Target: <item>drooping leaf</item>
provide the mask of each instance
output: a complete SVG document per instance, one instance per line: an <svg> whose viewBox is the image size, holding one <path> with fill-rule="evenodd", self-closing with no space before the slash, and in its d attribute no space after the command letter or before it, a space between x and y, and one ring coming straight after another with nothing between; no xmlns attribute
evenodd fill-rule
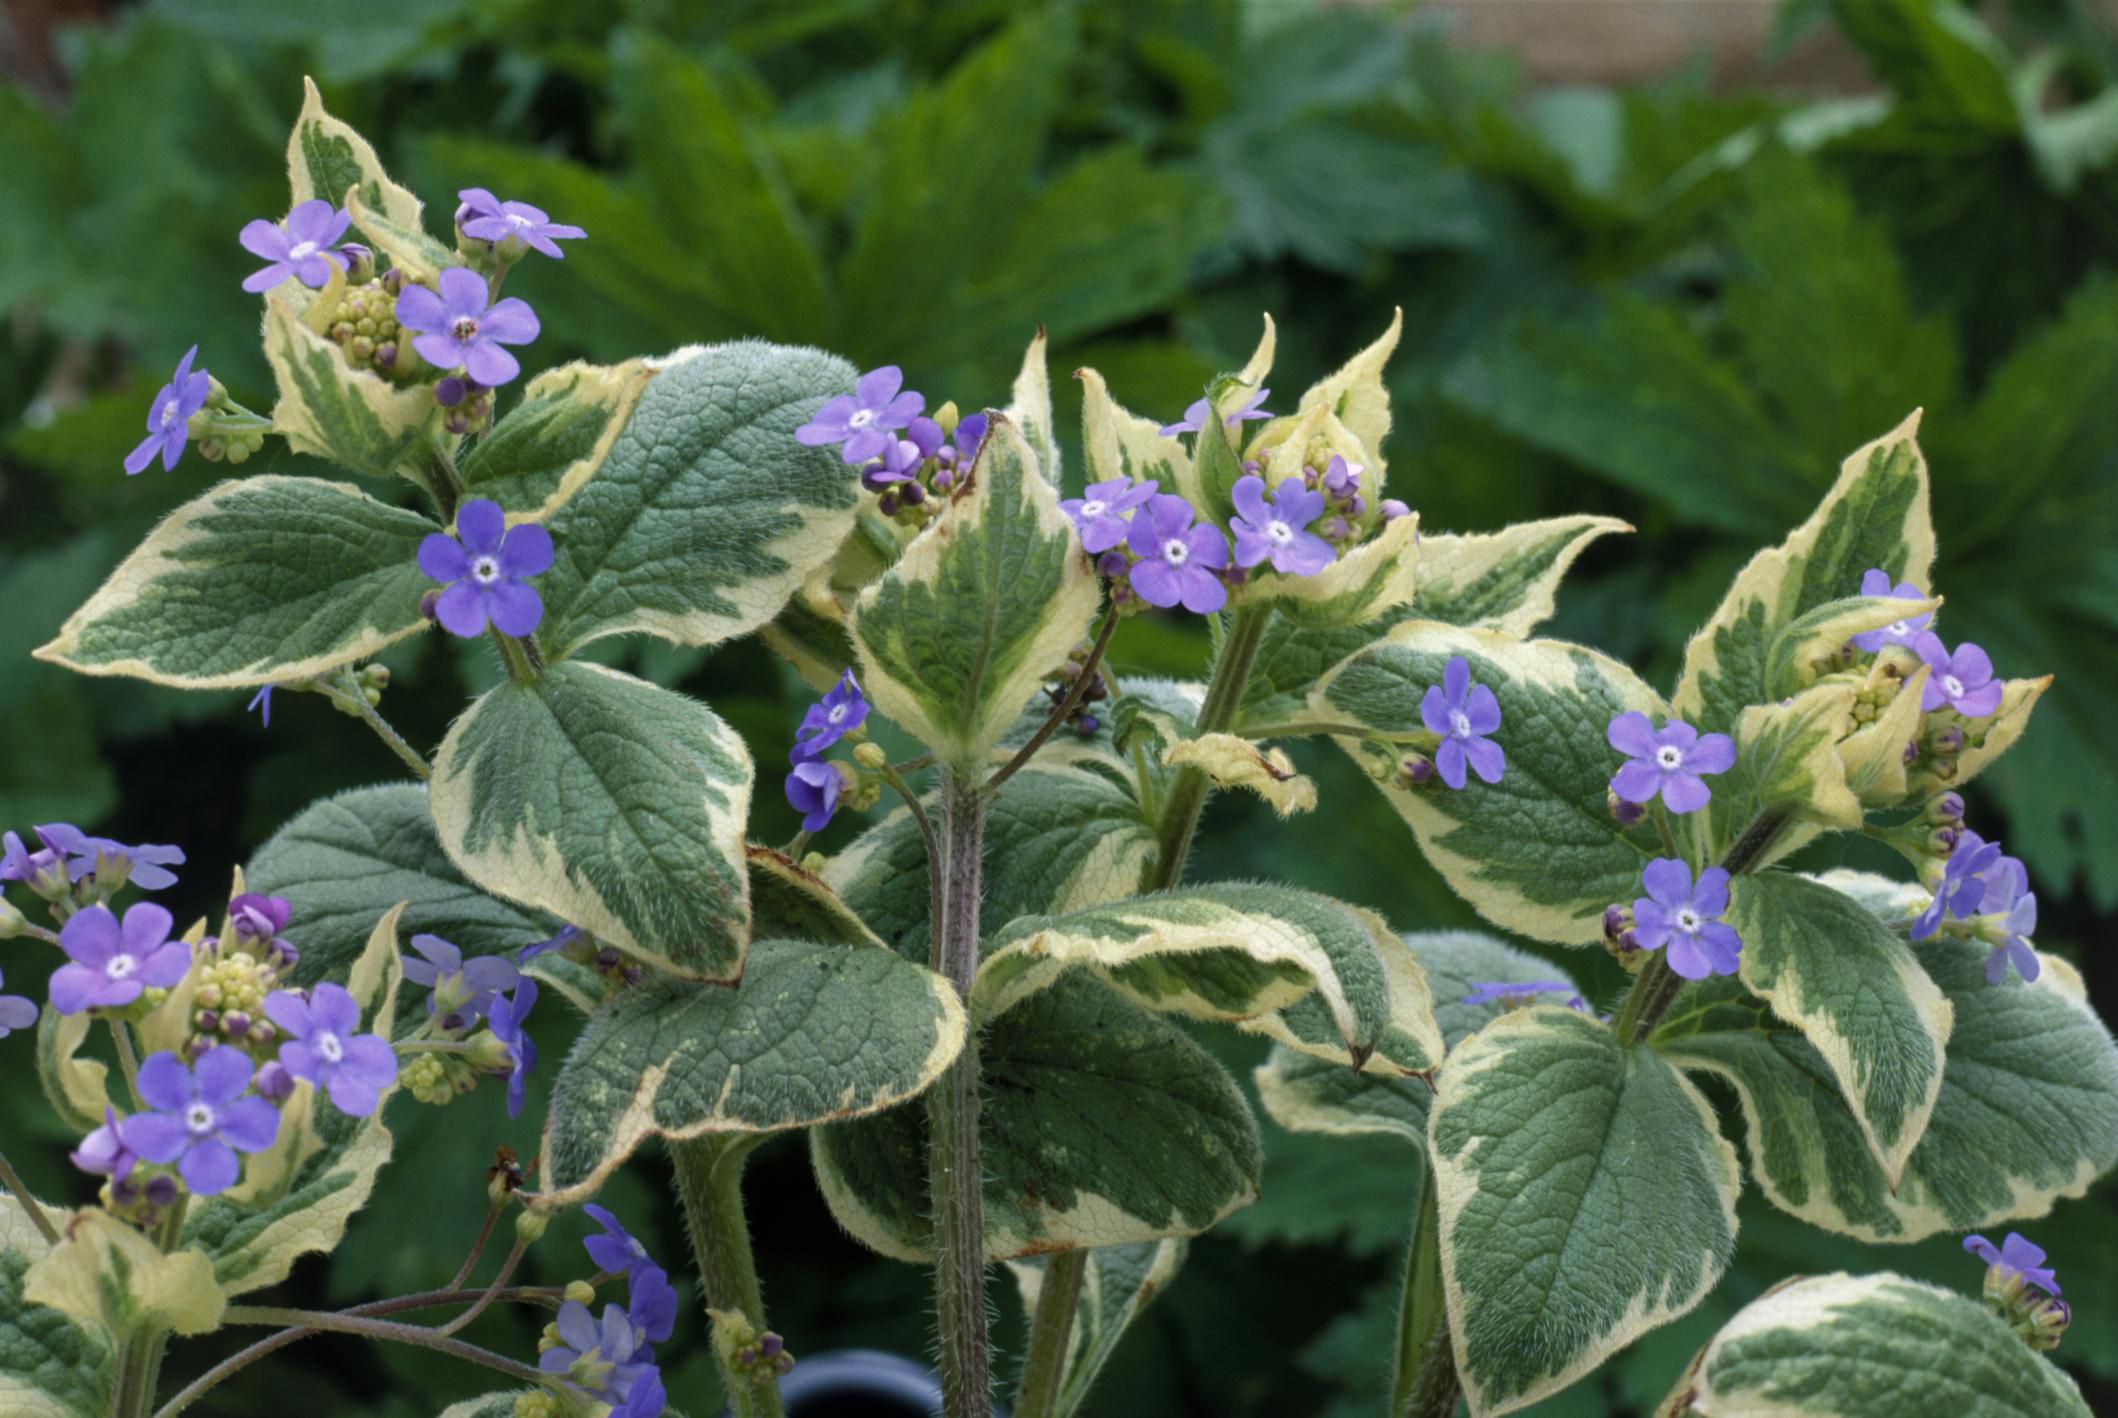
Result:
<svg viewBox="0 0 2118 1418"><path fill-rule="evenodd" d="M1181 1237L1089 1250L1074 1320L1054 1402L1049 1410L1054 1418L1066 1418L1077 1411L1130 1324L1173 1280L1188 1247ZM1046 1266L1042 1258L1009 1261L1027 1312L1035 1313Z"/></svg>
<svg viewBox="0 0 2118 1418"><path fill-rule="evenodd" d="M612 367L573 363L541 373L523 389L520 401L464 456L459 469L468 491L495 500L510 513L541 521L547 519L599 470L632 416L643 391L658 372L645 361L633 360Z"/></svg>
<svg viewBox="0 0 2118 1418"><path fill-rule="evenodd" d="M145 1326L187 1335L205 1334L219 1327L228 1298L216 1283L212 1261L201 1251L188 1248L165 1253L143 1233L97 1206L60 1219L61 1241L30 1265L23 1282L23 1299L30 1305L47 1307L115 1335L128 1335Z"/></svg>
<svg viewBox="0 0 2118 1418"><path fill-rule="evenodd" d="M1704 1097L1650 1048L1622 1046L1610 1028L1572 1009L1541 1006L1505 1015L1469 1038L1440 1070L1430 1118L1430 1152L1439 1210L1442 1269L1457 1369L1474 1414L1513 1412L1572 1383L1640 1335L1691 1310L1717 1282L1734 1250L1738 1163Z"/></svg>
<svg viewBox="0 0 2118 1418"><path fill-rule="evenodd" d="M1020 431L1002 415L994 417L966 483L887 575L860 595L852 626L865 689L883 712L947 762L972 772L1090 625L1100 592L1070 523Z"/></svg>
<svg viewBox="0 0 2118 1418"><path fill-rule="evenodd" d="M502 683L457 720L436 755L428 796L438 836L450 859L471 883L499 897L545 910L677 975L714 981L740 978L748 933L749 899L744 833L754 770L741 738L704 704L605 667L575 662L551 665L531 684Z"/></svg>
<svg viewBox="0 0 2118 1418"><path fill-rule="evenodd" d="M1260 1157L1256 1125L1233 1079L1176 1024L1133 1005L1092 978L1068 975L992 1023L981 1042L984 1205L987 1258L999 1261L1070 1248L1111 1246L1198 1233L1255 1197ZM811 1131L812 1161L832 1214L856 1239L885 1255L913 1261L931 1260L925 1110L915 1107Z"/></svg>
<svg viewBox="0 0 2118 1418"><path fill-rule="evenodd" d="M84 674L125 676L190 689L249 687L312 676L364 659L426 628L419 597L434 584L417 570L418 544L437 527L418 513L386 506L344 483L264 475L220 484L167 517L36 655Z"/></svg>
<svg viewBox="0 0 2118 1418"><path fill-rule="evenodd" d="M1508 756L1501 782L1489 785L1472 776L1462 790L1449 790L1437 778L1415 789L1387 783L1380 790L1411 826L1422 850L1452 886L1487 918L1510 930L1568 945L1598 940L1605 906L1634 898L1647 850L1626 837L1607 809L1608 783L1620 760L1604 739L1610 719L1628 710L1667 714L1658 695L1622 664L1582 647L1413 620L1347 661L1318 685L1311 711L1327 722L1358 725L1383 736L1421 732L1420 704L1426 687L1441 685L1446 662L1459 655L1468 660L1473 682L1494 690L1503 718L1492 738ZM1341 746L1357 755L1360 741L1341 738Z"/></svg>
<svg viewBox="0 0 2118 1418"><path fill-rule="evenodd" d="M657 977L619 992L593 1014L557 1076L543 1142L545 1194L563 1202L587 1197L651 1135L678 1140L728 1132L760 1133L815 1126L876 1112L922 1093L961 1052L966 1030L964 1009L945 979L884 949L763 939L753 944L745 977L737 988Z"/></svg>

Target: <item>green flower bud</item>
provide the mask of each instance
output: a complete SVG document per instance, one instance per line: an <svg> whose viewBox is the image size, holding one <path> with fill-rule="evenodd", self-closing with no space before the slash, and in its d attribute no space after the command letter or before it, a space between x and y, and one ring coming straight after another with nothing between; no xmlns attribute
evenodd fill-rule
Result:
<svg viewBox="0 0 2118 1418"><path fill-rule="evenodd" d="M881 746L872 742L863 742L854 749L853 757L859 766L868 770L878 772L888 766L888 755Z"/></svg>
<svg viewBox="0 0 2118 1418"><path fill-rule="evenodd" d="M562 1293L565 1300L586 1305L592 1303L595 1297L595 1288L579 1278L569 1282Z"/></svg>
<svg viewBox="0 0 2118 1418"><path fill-rule="evenodd" d="M549 1213L526 1208L517 1214L515 1221L515 1229L518 1242L527 1245L533 1244L542 1238L549 1225Z"/></svg>
<svg viewBox="0 0 2118 1418"><path fill-rule="evenodd" d="M25 933L28 927L28 921L14 905L0 898L0 939L12 938Z"/></svg>

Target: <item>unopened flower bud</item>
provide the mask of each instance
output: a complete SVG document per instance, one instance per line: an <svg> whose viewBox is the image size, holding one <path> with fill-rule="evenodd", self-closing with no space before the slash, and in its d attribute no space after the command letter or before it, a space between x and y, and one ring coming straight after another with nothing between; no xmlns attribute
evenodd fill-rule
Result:
<svg viewBox="0 0 2118 1418"><path fill-rule="evenodd" d="M1400 500L1388 497L1379 504L1379 511L1384 522L1390 522L1409 514L1411 510L1407 504Z"/></svg>
<svg viewBox="0 0 2118 1418"><path fill-rule="evenodd" d="M1241 466L1244 473L1252 476L1260 475L1262 470L1260 464L1257 460L1252 459L1243 461Z"/></svg>
<svg viewBox="0 0 2118 1418"><path fill-rule="evenodd" d="M1928 821L1946 825L1961 825L1965 810L1964 801L1958 792L1950 791L1939 795L1928 804L1926 814Z"/></svg>
<svg viewBox="0 0 2118 1418"><path fill-rule="evenodd" d="M1960 838L1959 829L1952 827L1945 826L1936 828L1928 835L1928 848L1934 855L1945 858L1952 854Z"/></svg>
<svg viewBox="0 0 2118 1418"><path fill-rule="evenodd" d="M256 1073L253 1086L259 1095L272 1102L282 1102L293 1093L295 1077L276 1059L264 1063Z"/></svg>
<svg viewBox="0 0 2118 1418"><path fill-rule="evenodd" d="M861 743L854 748L853 757L860 766L871 771L879 771L888 765L888 756L885 750L879 745L871 741Z"/></svg>
<svg viewBox="0 0 2118 1418"><path fill-rule="evenodd" d="M878 510L883 517L894 517L899 509L899 502L895 489L882 494L878 503Z"/></svg>
<svg viewBox="0 0 2118 1418"><path fill-rule="evenodd" d="M385 270L378 279L378 283L384 291L393 297L402 293L406 280L405 274L400 268L392 267Z"/></svg>
<svg viewBox="0 0 2118 1418"><path fill-rule="evenodd" d="M1124 552L1111 550L1102 554L1097 564L1098 573L1107 578L1115 578L1126 574L1129 564Z"/></svg>
<svg viewBox="0 0 2118 1418"><path fill-rule="evenodd" d="M1964 743L1964 735L1961 727L1952 724L1941 727L1928 736L1928 746L1935 752L1942 755L1953 755L1960 752Z"/></svg>
<svg viewBox="0 0 2118 1418"><path fill-rule="evenodd" d="M223 1015L221 1020L222 1030L229 1038L240 1039L249 1033L254 1022L250 1015L238 1009Z"/></svg>
<svg viewBox="0 0 2118 1418"><path fill-rule="evenodd" d="M1095 715L1083 714L1077 718L1075 727L1080 736L1086 738L1094 736L1100 729L1100 721Z"/></svg>
<svg viewBox="0 0 2118 1418"><path fill-rule="evenodd" d="M828 859L820 852L813 851L805 854L800 863L801 868L813 875L822 873L828 865Z"/></svg>
<svg viewBox="0 0 2118 1418"><path fill-rule="evenodd" d="M925 499L925 489L917 482L906 482L900 490L901 497L906 506L915 507L921 505Z"/></svg>
<svg viewBox="0 0 2118 1418"><path fill-rule="evenodd" d="M1418 788L1430 781L1436 775L1433 761L1425 755L1414 752L1406 755L1397 766L1400 785L1409 788Z"/></svg>
<svg viewBox="0 0 2118 1418"><path fill-rule="evenodd" d="M1631 912L1622 905L1614 903L1607 907L1603 919L1603 933L1606 941L1615 941L1626 931L1633 927Z"/></svg>
<svg viewBox="0 0 2118 1418"><path fill-rule="evenodd" d="M790 1372L796 1363L794 1356L784 1351L772 1358L774 1372L778 1375L783 1376Z"/></svg>
<svg viewBox="0 0 2118 1418"><path fill-rule="evenodd" d="M943 467L936 472L933 478L933 485L937 493L945 493L954 485L955 475L949 468ZM953 456L954 449L944 449L943 452Z"/></svg>
<svg viewBox="0 0 2118 1418"><path fill-rule="evenodd" d="M782 1352L785 1346L783 1337L774 1332L768 1332L760 1338L757 1347L760 1354L769 1358L777 1355Z"/></svg>
<svg viewBox="0 0 2118 1418"><path fill-rule="evenodd" d="M540 1240L548 1228L550 1219L548 1212L525 1208L515 1217L515 1230L518 1242L525 1245L533 1244Z"/></svg>
<svg viewBox="0 0 2118 1418"><path fill-rule="evenodd" d="M436 618L436 607L441 594L439 589L427 590L422 596L419 605L420 614L425 619L431 621Z"/></svg>
<svg viewBox="0 0 2118 1418"><path fill-rule="evenodd" d="M1621 828L1630 829L1644 819L1647 810L1644 804L1634 803L1621 798L1613 791L1607 791L1606 802L1608 811Z"/></svg>
<svg viewBox="0 0 2118 1418"><path fill-rule="evenodd" d="M1321 525L1320 532L1323 537L1331 541L1342 541L1350 534L1350 526L1345 517L1336 515Z"/></svg>
<svg viewBox="0 0 2118 1418"><path fill-rule="evenodd" d="M960 412L955 402L951 400L944 403L932 415L934 421L940 428L945 436L953 436L961 420Z"/></svg>
<svg viewBox="0 0 2118 1418"><path fill-rule="evenodd" d="M585 1305L592 1303L595 1295L595 1289L584 1280L576 1279L569 1282L564 1289L563 1298L568 1301Z"/></svg>
<svg viewBox="0 0 2118 1418"><path fill-rule="evenodd" d="M0 939L8 939L25 933L28 923L17 907L0 898Z"/></svg>

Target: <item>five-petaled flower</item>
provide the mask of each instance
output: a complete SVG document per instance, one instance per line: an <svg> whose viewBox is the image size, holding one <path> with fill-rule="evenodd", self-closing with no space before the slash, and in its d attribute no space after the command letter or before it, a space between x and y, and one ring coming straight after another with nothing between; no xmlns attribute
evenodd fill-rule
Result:
<svg viewBox="0 0 2118 1418"><path fill-rule="evenodd" d="M530 305L511 296L490 304L486 280L468 267L451 267L439 273L439 293L424 286L406 285L397 298L395 313L401 326L415 332L412 345L421 358L441 371L463 368L469 379L490 389L508 383L520 373L519 361L502 346L526 344L539 336L540 323Z"/></svg>
<svg viewBox="0 0 2118 1418"><path fill-rule="evenodd" d="M290 1074L324 1090L340 1112L363 1117L373 1113L381 1095L397 1078L397 1056L388 1042L376 1034L358 1034L360 1007L344 987L328 981L317 983L306 1002L296 991L276 990L265 996L264 1014L288 1036L279 1049L279 1061Z"/></svg>
<svg viewBox="0 0 2118 1418"><path fill-rule="evenodd" d="M507 1084L508 1111L511 1119L519 1117L523 1106L527 1075L535 1067L538 1056L536 1045L526 1032L525 1023L539 993L535 981L525 978L520 980L511 996L498 996L488 1008L490 1032L506 1047L508 1061Z"/></svg>
<svg viewBox="0 0 2118 1418"><path fill-rule="evenodd" d="M796 741L790 753L790 761L797 764L818 758L843 737L864 723L871 709L851 671L846 669L835 686L807 709L797 731Z"/></svg>
<svg viewBox="0 0 2118 1418"><path fill-rule="evenodd" d="M1855 634L1850 638L1857 649L1870 654L1876 653L1888 644L1912 648L1919 635L1927 629L1933 618L1932 612L1897 620L1885 628ZM1870 569L1863 574L1860 592L1865 597L1886 597L1918 601L1926 599L1925 594L1909 582L1892 583L1890 576L1880 569Z"/></svg>
<svg viewBox="0 0 2118 1418"><path fill-rule="evenodd" d="M1328 542L1305 529L1325 511L1326 493L1306 487L1299 477L1284 478L1273 497L1267 498L1263 477L1248 474L1236 481L1231 493L1238 515L1232 522L1236 564L1247 569L1269 560L1274 570L1286 575L1313 576L1333 563L1336 555Z"/></svg>
<svg viewBox="0 0 2118 1418"><path fill-rule="evenodd" d="M628 1274L640 1268L655 1268L655 1263L649 1256L644 1245L627 1230L608 1209L596 1203L587 1203L582 1210L601 1227L601 1234L592 1234L584 1238L583 1245L589 1257L600 1269L613 1275Z"/></svg>
<svg viewBox="0 0 2118 1418"><path fill-rule="evenodd" d="M197 1196L213 1196L235 1184L241 1170L236 1152L255 1153L272 1145L278 1131L279 1113L261 1097L244 1096L252 1078L252 1061L241 1049L222 1045L209 1050L189 1069L171 1052L156 1053L145 1061L138 1070L138 1092L151 1111L123 1119L118 1125L120 1141L142 1160L159 1165L175 1163L184 1182Z"/></svg>
<svg viewBox="0 0 2118 1418"><path fill-rule="evenodd" d="M853 395L838 395L825 402L811 419L796 431L796 441L808 446L842 445L841 456L846 464L857 465L882 456L895 440L890 436L907 425L924 410L924 397L916 391L901 391L903 379L901 368L890 364L860 375Z"/></svg>
<svg viewBox="0 0 2118 1418"><path fill-rule="evenodd" d="M123 872L126 881L143 890L158 890L174 884L178 877L166 867L185 863L185 853L175 845L126 845L109 838L90 836L70 824L49 824L37 827L37 834L46 844L64 854L70 877L76 882L106 868Z"/></svg>
<svg viewBox="0 0 2118 1418"><path fill-rule="evenodd" d="M822 830L834 815L846 781L837 764L812 758L803 758L795 761L784 786L787 799L792 807L803 814L802 831L813 833Z"/></svg>
<svg viewBox="0 0 2118 1418"><path fill-rule="evenodd" d="M1986 893L1985 873L2001 859L2000 843L1987 843L1975 832L1964 828L1943 866L1942 875L1935 885L1933 900L1916 919L1910 933L1911 941L1923 941L1935 935L1947 915L1963 920L1978 914Z"/></svg>
<svg viewBox="0 0 2118 1418"><path fill-rule="evenodd" d="M666 1340L673 1334L677 1311L677 1297L665 1271L651 1264L633 1269L628 1279L627 1316L633 1326L637 1355L643 1360L652 1359L652 1345ZM659 1418L658 1412L649 1418Z"/></svg>
<svg viewBox="0 0 2118 1418"><path fill-rule="evenodd" d="M1666 857L1653 859L1642 872L1647 896L1634 900L1635 937L1640 947L1650 950L1666 948L1669 967L1684 979L1699 980L1711 975L1732 975L1737 973L1742 942L1737 930L1718 919L1728 910L1730 873L1722 867L1710 867L1699 873L1695 886L1689 866L1681 859Z"/></svg>
<svg viewBox="0 0 2118 1418"><path fill-rule="evenodd" d="M2009 1232L1998 1249L1983 1235L1974 1234L1966 1237L1963 1243L1964 1250L1983 1259L1987 1265L2021 1277L2024 1283L2038 1287L2050 1295L2057 1296L2061 1293L2053 1269L2045 1266L2046 1252L2017 1233Z"/></svg>
<svg viewBox="0 0 2118 1418"><path fill-rule="evenodd" d="M1983 872L1983 889L1977 908L1981 936L1993 944L1985 969L1987 983L1997 985L2004 979L2011 961L2024 982L2034 982L2041 974L2041 961L2031 941L2037 926L2037 899L2029 889L2026 866L2016 857L2002 856Z"/></svg>
<svg viewBox="0 0 2118 1418"><path fill-rule="evenodd" d="M1180 420L1160 427L1160 434L1169 438L1184 433L1198 433L1206 427L1214 411L1210 399L1202 398L1189 406ZM1260 407L1270 393L1270 388L1259 388L1223 417L1223 425L1232 431L1240 422L1269 419L1274 416Z"/></svg>
<svg viewBox="0 0 2118 1418"><path fill-rule="evenodd" d="M577 226L551 222L546 212L527 203L497 199L488 189L468 188L457 193L462 206L457 215L457 224L465 236L497 244L514 239L552 259L564 259L564 252L554 243L558 240L585 238L586 232Z"/></svg>
<svg viewBox="0 0 2118 1418"><path fill-rule="evenodd" d="M1922 698L1921 709L1929 712L1947 705L1965 718L1980 718L1991 714L2000 706L2005 686L1994 678L1993 664L1985 651L1975 643L1965 642L1949 653L1938 636L1928 631L1915 636L1912 647L1931 670Z"/></svg>
<svg viewBox="0 0 2118 1418"><path fill-rule="evenodd" d="M1620 767L1609 786L1623 801L1645 805L1659 794L1670 813L1686 814L1707 806L1712 794L1700 775L1723 773L1733 766L1736 754L1733 739L1721 733L1699 734L1695 727L1673 718L1658 732L1646 714L1636 710L1615 715L1607 729L1607 742L1632 760Z"/></svg>
<svg viewBox="0 0 2118 1418"><path fill-rule="evenodd" d="M189 419L203 407L212 389L208 372L191 368L198 349L195 344L183 355L169 382L158 391L146 414L147 436L124 458L123 465L128 476L142 472L159 455L166 473L174 468L181 457L189 436Z"/></svg>
<svg viewBox="0 0 2118 1418"><path fill-rule="evenodd" d="M328 284L333 270L345 271L347 261L336 248L351 222L350 214L323 199L312 199L296 205L282 222L255 219L243 227L238 240L246 250L270 263L243 280L242 289L253 294L263 292L291 277L316 290Z"/></svg>
<svg viewBox="0 0 2118 1418"><path fill-rule="evenodd" d="M1158 491L1158 482L1151 480L1139 483L1120 477L1089 485L1083 498L1062 500L1059 507L1074 523L1085 551L1093 555L1116 548L1126 538L1128 517Z"/></svg>
<svg viewBox="0 0 2118 1418"><path fill-rule="evenodd" d="M61 929L60 942L70 961L52 974L50 986L52 1006L62 1014L74 1014L90 1008L126 1006L139 998L148 987L169 988L182 980L192 960L189 944L167 938L173 921L169 911L151 902L139 902L129 907L122 922L104 905L91 906L70 917Z"/></svg>
<svg viewBox="0 0 2118 1418"><path fill-rule="evenodd" d="M1227 588L1216 572L1228 565L1228 548L1221 530L1208 524L1194 525L1194 509L1180 496L1158 493L1151 495L1127 526L1127 544L1140 561L1131 568L1131 588L1148 604L1166 609L1181 603L1186 610L1202 615L1216 612L1226 604Z"/></svg>
<svg viewBox="0 0 2118 1418"><path fill-rule="evenodd" d="M1427 687L1420 706L1424 726L1441 739L1433 759L1443 781L1452 789L1463 789L1467 784L1466 764L1488 785L1500 782L1506 763L1504 750L1487 736L1499 730L1503 716L1492 688L1472 682L1469 664L1464 656L1455 656L1445 663L1442 684Z"/></svg>
<svg viewBox="0 0 2118 1418"><path fill-rule="evenodd" d="M450 633L466 638L483 634L489 621L502 634L518 638L530 634L541 621L543 609L540 597L526 582L551 567L555 553L550 534L540 525L525 522L508 529L500 505L488 499L473 499L462 504L457 517L457 538L444 533L430 533L421 544L417 560L424 575L448 585L435 602L435 616Z"/></svg>
<svg viewBox="0 0 2118 1418"><path fill-rule="evenodd" d="M500 954L478 956L466 961L457 946L437 936L425 933L414 935L409 943L416 954L402 955L403 977L432 991L427 1003L428 1014L441 1013L440 1028L450 1031L466 1029L489 1010L500 992L514 988L520 979L517 963Z"/></svg>
<svg viewBox="0 0 2118 1418"><path fill-rule="evenodd" d="M540 1354L538 1367L546 1373L560 1375L616 1405L613 1417L659 1414L663 1401L662 1386L656 1367L638 1356L639 1343L632 1318L625 1308L614 1303L606 1305L600 1327L584 1304L569 1300L562 1305L554 1322L560 1343ZM641 1400L643 1391L651 1391L655 1404L650 1410Z"/></svg>

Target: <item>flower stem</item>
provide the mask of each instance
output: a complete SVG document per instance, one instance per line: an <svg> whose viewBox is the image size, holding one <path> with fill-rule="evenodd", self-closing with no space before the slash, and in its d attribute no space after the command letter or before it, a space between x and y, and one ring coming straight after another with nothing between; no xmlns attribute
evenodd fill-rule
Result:
<svg viewBox="0 0 2118 1418"><path fill-rule="evenodd" d="M1050 1418L1055 1412L1070 1346L1070 1334L1085 1277L1088 1253L1084 1248L1057 1252L1047 1258L1039 1289L1015 1405L1015 1418Z"/></svg>
<svg viewBox="0 0 2118 1418"><path fill-rule="evenodd" d="M48 1244L54 1246L60 1244L61 1236L54 1224L4 1155L0 1153L0 1183L16 1200Z"/></svg>
<svg viewBox="0 0 2118 1418"><path fill-rule="evenodd" d="M504 635L496 628L492 628L490 634L498 647L506 671L514 683L525 686L534 684L538 675L539 665L528 642Z"/></svg>
<svg viewBox="0 0 2118 1418"><path fill-rule="evenodd" d="M46 928L24 920L17 928L23 934L56 946L61 944L61 939L58 933Z"/></svg>
<svg viewBox="0 0 2118 1418"><path fill-rule="evenodd" d="M527 1251L529 1243L518 1236L491 1282L473 1303L461 1313L436 1329L437 1334L445 1336L459 1332L473 1321L489 1307L503 1290Z"/></svg>
<svg viewBox="0 0 2118 1418"><path fill-rule="evenodd" d="M1196 724L1199 735L1226 731L1234 722L1266 626L1273 612L1268 605L1245 605L1234 611L1221 645ZM1186 767L1179 773L1161 812L1158 830L1159 852L1155 879L1146 889L1165 889L1177 884L1211 784L1206 773L1197 767Z"/></svg>
<svg viewBox="0 0 2118 1418"><path fill-rule="evenodd" d="M1091 649L1078 674L1067 693L1033 735L985 784L985 791L990 794L1026 764L1081 703L1113 636L1119 620L1119 610L1115 601L1106 612Z"/></svg>
<svg viewBox="0 0 2118 1418"><path fill-rule="evenodd" d="M552 1378L536 1368L466 1342L442 1335L427 1327L350 1314L258 1306L228 1306L223 1315L223 1323L291 1327L361 1336L424 1347L485 1367L531 1384L544 1385Z"/></svg>
<svg viewBox="0 0 2118 1418"><path fill-rule="evenodd" d="M978 1037L973 1028L960 1055L926 1096L929 1120L929 1184L936 1253L935 1287L941 1349L940 1364L946 1418L991 1418L990 1362L982 1208L982 1164L979 1130L980 1076ZM934 966L967 1002L977 964L985 795L977 782L952 770L945 773L941 792L944 844L942 914L932 953Z"/></svg>
<svg viewBox="0 0 2118 1418"><path fill-rule="evenodd" d="M106 1017L115 1043L115 1048L121 1071L136 1107L142 1106L142 1099L138 1087L138 1062L127 1024L116 1018Z"/></svg>
<svg viewBox="0 0 2118 1418"><path fill-rule="evenodd" d="M350 667L343 667L333 674L315 681L318 688L338 706L351 712L369 726L388 748L400 758L417 778L423 781L431 777L431 770L425 758L397 732L369 701Z"/></svg>
<svg viewBox="0 0 2118 1418"><path fill-rule="evenodd" d="M759 1134L722 1134L674 1142L670 1146L679 1193L708 1309L739 1312L761 1332L766 1328L763 1298L743 1208L741 1179L745 1158L763 1139ZM715 1345L722 1381L735 1418L780 1418L783 1413L776 1377L755 1375L736 1369Z"/></svg>
<svg viewBox="0 0 2118 1418"><path fill-rule="evenodd" d="M1448 1327L1440 1268L1439 1221L1432 1165L1423 1169L1420 1201L1407 1260L1390 1409L1391 1418L1453 1418L1460 1392Z"/></svg>

